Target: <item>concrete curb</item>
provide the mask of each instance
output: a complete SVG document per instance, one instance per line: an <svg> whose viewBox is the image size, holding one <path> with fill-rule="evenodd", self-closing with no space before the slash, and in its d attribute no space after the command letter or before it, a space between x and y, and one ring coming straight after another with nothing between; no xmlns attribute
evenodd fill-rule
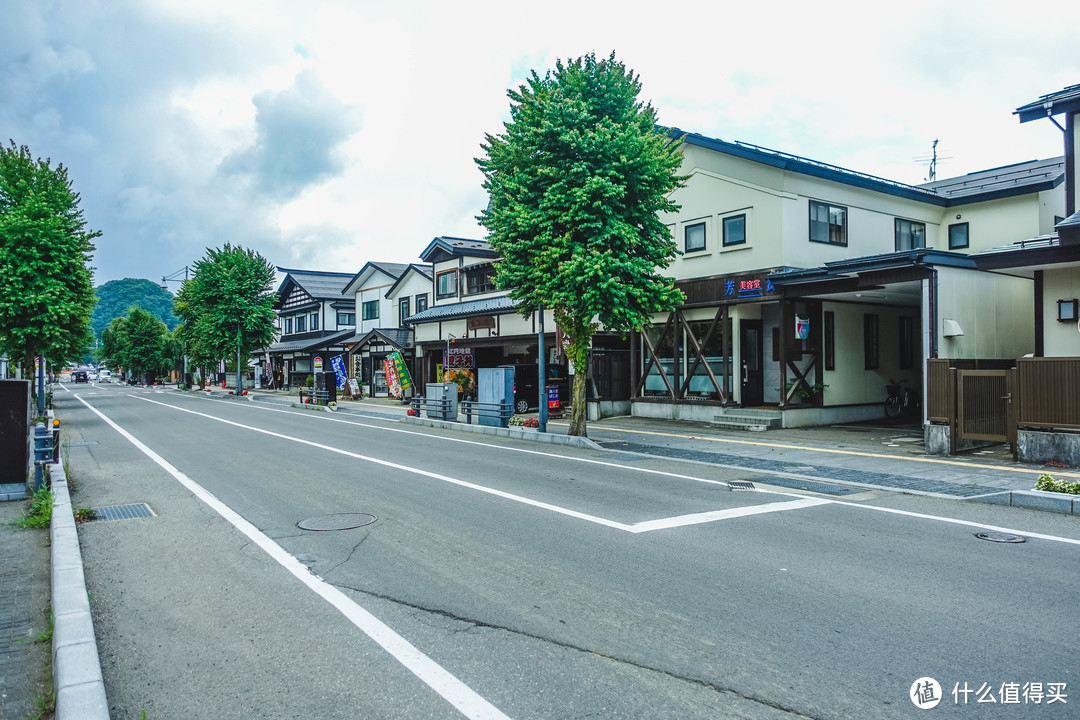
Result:
<svg viewBox="0 0 1080 720"><path fill-rule="evenodd" d="M526 440L542 443L581 447L597 450L605 450L602 446L585 437L536 432L528 430L513 428L506 428L439 420L410 416L406 416L400 419L405 424L453 430Z"/></svg>
<svg viewBox="0 0 1080 720"><path fill-rule="evenodd" d="M964 499L972 501L1010 506L1064 514L1080 515L1080 496L1063 493L1048 492L1036 490L1014 490L973 497Z"/></svg>
<svg viewBox="0 0 1080 720"><path fill-rule="evenodd" d="M51 525L51 593L54 622L52 649L54 691L56 695L55 720L109 720L109 713L89 602L73 509L63 466L61 462L50 466L51 487L54 500Z"/></svg>

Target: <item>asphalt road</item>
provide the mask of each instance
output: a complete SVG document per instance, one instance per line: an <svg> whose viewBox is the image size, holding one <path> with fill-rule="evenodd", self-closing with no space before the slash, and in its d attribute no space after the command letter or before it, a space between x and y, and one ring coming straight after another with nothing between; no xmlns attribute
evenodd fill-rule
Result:
<svg viewBox="0 0 1080 720"><path fill-rule="evenodd" d="M807 493L730 491L727 481L766 479L750 470L692 465L633 455L440 432L384 419L327 415L141 388L67 385L55 393L77 506L149 505L152 518L84 523L80 536L109 702L115 718L311 718L893 718L922 716L908 695L915 680L932 676L943 688L935 717L1075 717L1080 698L1080 659L1075 582L1080 573L1080 528L1073 517L881 492L864 492L837 501ZM376 521L353 529L319 532L300 529L297 522L338 513L371 513ZM1017 544L979 540L980 524L1019 530L1028 540ZM1052 683L1073 697L1050 703Z"/></svg>

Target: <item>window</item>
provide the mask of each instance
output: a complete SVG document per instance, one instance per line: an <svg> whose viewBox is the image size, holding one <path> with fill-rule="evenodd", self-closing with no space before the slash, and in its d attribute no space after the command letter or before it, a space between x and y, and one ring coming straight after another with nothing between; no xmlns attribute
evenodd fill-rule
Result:
<svg viewBox="0 0 1080 720"><path fill-rule="evenodd" d="M379 301L376 300L362 302L362 319L365 320L379 319Z"/></svg>
<svg viewBox="0 0 1080 720"><path fill-rule="evenodd" d="M969 226L967 222L949 225L949 250L969 248Z"/></svg>
<svg viewBox="0 0 1080 720"><path fill-rule="evenodd" d="M436 278L436 293L439 298L452 296L456 296L457 292L457 270L450 270L450 271L439 273Z"/></svg>
<svg viewBox="0 0 1080 720"><path fill-rule="evenodd" d="M419 294L415 296L416 304L416 312L419 313L425 311L428 307L428 296L425 292L424 294Z"/></svg>
<svg viewBox="0 0 1080 720"><path fill-rule="evenodd" d="M722 243L724 247L746 243L746 217L744 213L739 215L730 217L723 219L723 236Z"/></svg>
<svg viewBox="0 0 1080 720"><path fill-rule="evenodd" d="M410 299L407 297L399 299L399 325L404 325L406 320L410 315Z"/></svg>
<svg viewBox="0 0 1080 720"><path fill-rule="evenodd" d="M868 370L878 369L879 365L879 316L875 314L864 314L864 367Z"/></svg>
<svg viewBox="0 0 1080 720"><path fill-rule="evenodd" d="M493 265L489 264L470 267L465 269L466 289L466 294L477 294L491 292L496 290L494 282L495 269Z"/></svg>
<svg viewBox="0 0 1080 720"><path fill-rule="evenodd" d="M825 311L823 319L823 338L824 370L835 370L835 316L833 311Z"/></svg>
<svg viewBox="0 0 1080 720"><path fill-rule="evenodd" d="M285 319L285 327L284 334L293 334L293 320L291 317Z"/></svg>
<svg viewBox="0 0 1080 720"><path fill-rule="evenodd" d="M310 330L315 331L319 329L319 315L316 313L312 313L310 316Z"/></svg>
<svg viewBox="0 0 1080 720"><path fill-rule="evenodd" d="M306 332L307 317L303 315L298 315L295 319L296 329L297 333L301 333Z"/></svg>
<svg viewBox="0 0 1080 720"><path fill-rule="evenodd" d="M906 316L899 317L899 367L902 369L911 369L914 365L914 327L913 318Z"/></svg>
<svg viewBox="0 0 1080 720"><path fill-rule="evenodd" d="M685 252L689 252L702 251L706 249L706 232L705 223L703 222L686 226L684 230L684 248Z"/></svg>
<svg viewBox="0 0 1080 720"><path fill-rule="evenodd" d="M810 200L809 205L810 231L810 241L815 242L847 246L847 208Z"/></svg>
<svg viewBox="0 0 1080 720"><path fill-rule="evenodd" d="M355 313L341 312L337 312L337 323L339 326L346 325L355 325Z"/></svg>
<svg viewBox="0 0 1080 720"><path fill-rule="evenodd" d="M897 218L895 221L895 247L896 251L904 251L925 248L925 243L926 227L924 223L916 222Z"/></svg>

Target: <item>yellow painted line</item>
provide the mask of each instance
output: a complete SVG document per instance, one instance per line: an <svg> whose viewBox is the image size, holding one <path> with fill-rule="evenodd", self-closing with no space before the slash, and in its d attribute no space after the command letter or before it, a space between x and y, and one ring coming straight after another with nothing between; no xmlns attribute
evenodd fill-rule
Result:
<svg viewBox="0 0 1080 720"><path fill-rule="evenodd" d="M909 457L882 453L877 453L775 443L763 442L652 431L638 429L622 428L605 425L596 429L620 432L707 441L725 444L754 446L808 451L828 454L843 455L955 466L969 468L996 470L1026 474L1040 475L1045 473L1057 476L1080 478L1080 473L1071 472L1055 468L1028 469L930 458ZM567 423L549 423L567 427Z"/></svg>

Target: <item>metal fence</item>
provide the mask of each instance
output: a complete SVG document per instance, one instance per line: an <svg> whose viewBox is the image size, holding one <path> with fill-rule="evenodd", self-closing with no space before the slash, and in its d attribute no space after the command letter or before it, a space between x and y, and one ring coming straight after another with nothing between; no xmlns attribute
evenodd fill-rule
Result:
<svg viewBox="0 0 1080 720"><path fill-rule="evenodd" d="M1022 358L1017 361L1017 380L1013 395L1017 408L1017 423L1020 427L1045 428L1080 429L1080 357L1059 357L1055 358Z"/></svg>

